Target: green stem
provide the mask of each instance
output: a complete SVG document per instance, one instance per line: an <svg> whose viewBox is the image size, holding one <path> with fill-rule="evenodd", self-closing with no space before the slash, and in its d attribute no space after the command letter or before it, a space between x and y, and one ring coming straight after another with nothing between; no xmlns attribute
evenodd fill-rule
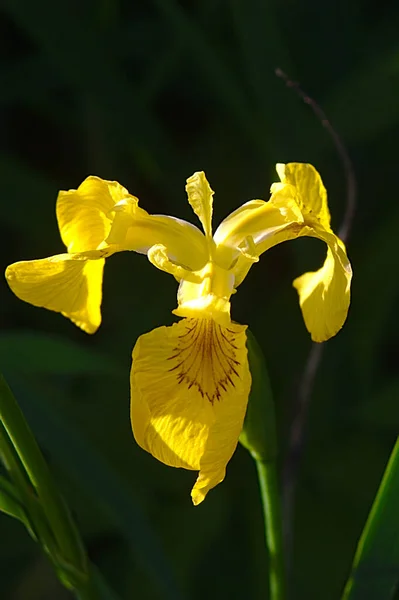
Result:
<svg viewBox="0 0 399 600"><path fill-rule="evenodd" d="M269 574L270 596L270 600L284 600L286 596L285 587L285 576L283 543L281 509L278 476L275 462L258 460L255 459L259 482L263 510L266 542L269 554Z"/></svg>
<svg viewBox="0 0 399 600"><path fill-rule="evenodd" d="M252 333L248 329L247 336L248 359L252 378L252 385L243 430L240 437L240 441L247 449L255 461L259 480L265 527L266 544L269 554L269 576L270 600L284 600L286 596L281 507L278 476L277 471L277 436L274 400L265 360L261 349Z"/></svg>

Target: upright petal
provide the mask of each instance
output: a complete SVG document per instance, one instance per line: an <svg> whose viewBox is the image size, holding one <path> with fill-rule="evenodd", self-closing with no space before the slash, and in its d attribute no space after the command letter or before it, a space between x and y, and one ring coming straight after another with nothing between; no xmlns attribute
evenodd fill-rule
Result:
<svg viewBox="0 0 399 600"><path fill-rule="evenodd" d="M329 230L331 219L327 201L327 193L320 176L316 169L311 164L303 163L290 163L286 164L277 164L276 169L282 183L276 183L271 186L272 193L276 193L290 185L290 193L295 188L295 199L307 224L312 224L323 228Z"/></svg>
<svg viewBox="0 0 399 600"><path fill-rule="evenodd" d="M98 246L109 234L113 215L112 210L115 204L125 198L131 197L127 190L116 181L107 181L95 176L89 176L76 190L60 191L58 196L56 210L61 237L69 253L95 250Z"/></svg>
<svg viewBox="0 0 399 600"><path fill-rule="evenodd" d="M214 235L214 239L216 246L216 257L224 257L227 248L235 250L234 261L231 267L235 276L235 287L241 284L253 264L258 261L260 255L274 245L285 239L287 230L297 231L303 225L303 217L293 197L295 193L294 189L290 191L288 187L279 192L279 199L275 203L271 201L255 200L248 202L232 213L220 224Z"/></svg>
<svg viewBox="0 0 399 600"><path fill-rule="evenodd" d="M254 237L254 229L253 222L259 220L261 211L268 211L268 204L263 200L252 200L245 203L225 218L216 229L213 237L217 246L221 246L226 243L230 246L239 246L244 239L248 236Z"/></svg>
<svg viewBox="0 0 399 600"><path fill-rule="evenodd" d="M277 205L272 203L261 200L253 200L246 203L232 213L225 219L221 222L214 235L214 240L217 245L224 245L240 247L247 238L252 238L256 246L260 244L270 236L287 225L302 219L300 212L297 209L296 205L291 198L286 203Z"/></svg>
<svg viewBox="0 0 399 600"><path fill-rule="evenodd" d="M9 266L6 271L6 278L11 289L17 297L36 306L59 312L69 319L87 333L94 333L98 328L101 322L102 279L105 259L101 258L102 252L92 253L92 257L98 260L87 260L87 255L76 255L63 254L40 260L18 262Z"/></svg>
<svg viewBox="0 0 399 600"><path fill-rule="evenodd" d="M194 211L198 217L202 224L205 234L208 238L212 237L212 224L213 202L213 192L206 178L205 173L201 171L202 172L195 172L191 177L187 179L186 191L188 195L188 200Z"/></svg>
<svg viewBox="0 0 399 600"><path fill-rule="evenodd" d="M201 471L192 492L193 504L201 503L209 490L224 479L226 466L236 447L244 419L251 382L247 358L245 327L232 323L227 329L208 319L185 319L170 327L160 327L139 338L133 351L133 361L131 375L131 413L133 432L139 445L164 463L172 466Z"/></svg>
<svg viewBox="0 0 399 600"><path fill-rule="evenodd" d="M169 216L148 214L145 210L138 206L138 200L132 197L117 204L115 208L115 214L112 226L106 243L119 250L130 250L140 253L147 254L151 247L158 245L164 246L168 259L193 271L199 270L206 264L208 257L207 247L204 236L199 229L186 221Z"/></svg>

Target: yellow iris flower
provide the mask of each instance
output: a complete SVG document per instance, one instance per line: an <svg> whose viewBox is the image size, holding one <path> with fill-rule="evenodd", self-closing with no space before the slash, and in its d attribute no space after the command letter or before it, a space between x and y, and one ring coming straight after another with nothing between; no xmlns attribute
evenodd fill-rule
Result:
<svg viewBox="0 0 399 600"><path fill-rule="evenodd" d="M281 182L272 184L270 201L256 200L248 202L228 216L212 235L213 192L203 172L197 172L187 180L188 200L202 225L203 233L190 223L169 216L151 215L138 206L138 200L119 184L89 176L77 190L60 191L57 202L57 218L62 239L67 248L67 253L40 260L19 262L7 267L6 277L13 292L24 301L62 313L86 332L94 334L101 322L102 277L105 258L118 251L129 250L146 254L154 266L173 275L179 283L178 306L173 312L183 319L169 327L160 327L139 337L134 347L131 375L131 417L134 436L141 447L166 464L200 472L192 491L192 500L195 505L203 501L208 491L224 479L226 466L236 447L243 424L251 385L251 377L247 358L245 326L232 322L230 316L230 298L262 253L280 242L303 236L317 237L329 246L324 264L318 271L306 273L294 281L306 326L314 341L322 342L335 335L345 322L349 305L352 271L343 242L332 232L325 188L317 171L309 164L291 163L276 165Z"/></svg>

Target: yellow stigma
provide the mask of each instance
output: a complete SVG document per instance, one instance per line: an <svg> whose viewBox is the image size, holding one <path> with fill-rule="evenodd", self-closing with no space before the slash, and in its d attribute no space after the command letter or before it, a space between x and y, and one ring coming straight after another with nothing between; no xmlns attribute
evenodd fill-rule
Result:
<svg viewBox="0 0 399 600"><path fill-rule="evenodd" d="M234 290L234 275L231 271L221 267L213 261L209 261L202 270L196 273L199 278L200 283L195 283L184 279L181 281L178 293L178 308L172 312L181 317L200 319L212 319L224 327L228 327L230 321L230 298Z"/></svg>

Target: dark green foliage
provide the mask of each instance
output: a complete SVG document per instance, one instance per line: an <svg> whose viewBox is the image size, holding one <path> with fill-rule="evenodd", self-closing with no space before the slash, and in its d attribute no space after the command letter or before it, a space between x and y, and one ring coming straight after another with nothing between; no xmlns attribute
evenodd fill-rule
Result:
<svg viewBox="0 0 399 600"><path fill-rule="evenodd" d="M399 429L398 320L398 193L397 186L399 123L399 6L395 3L345 2L234 0L162 0L139 2L124 0L3 0L0 10L0 203L1 267L18 260L44 257L63 251L54 215L57 190L77 187L89 173L120 181L150 212L171 214L195 221L184 193L185 180L196 170L205 170L215 194L215 223L247 200L267 197L276 162L309 161L318 168L327 187L334 228L338 228L345 209L346 195L344 172L328 134L309 109L273 73L278 66L318 101L345 141L355 166L359 191L357 212L348 247L354 270L353 299L347 326L325 349L312 398L295 507L291 586L294 600L339 600L348 575L356 546ZM105 268L103 326L93 338L82 333L61 316L22 303L0 282L0 368L9 380L74 515L93 559L122 598L163 599L176 580L185 598L266 598L266 559L255 469L248 454L240 447L229 465L226 481L210 493L205 503L194 510L189 495L195 474L162 466L135 445L129 422L129 374L131 350L138 335L173 320L176 285L173 278L155 270L144 257L128 254L111 257ZM320 267L325 248L315 240L301 240L273 248L253 269L232 301L234 320L249 324L266 356L277 409L282 464L289 430L298 398L298 384L311 346L290 281L303 272ZM0 595L3 600L55 600L63 598L37 549L20 523L0 514Z"/></svg>

